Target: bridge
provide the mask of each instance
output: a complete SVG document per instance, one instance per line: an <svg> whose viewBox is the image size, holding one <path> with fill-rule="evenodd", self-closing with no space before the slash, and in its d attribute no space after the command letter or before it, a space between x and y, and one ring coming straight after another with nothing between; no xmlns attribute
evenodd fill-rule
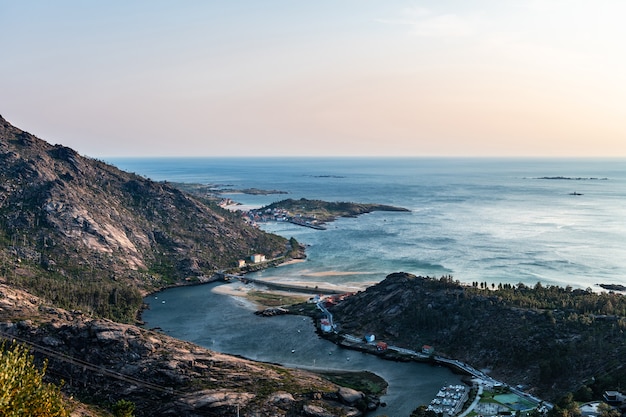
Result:
<svg viewBox="0 0 626 417"><path fill-rule="evenodd" d="M334 331L335 327L333 320L333 316L328 309L324 306L324 302L323 301L319 301L316 305L318 309L320 309L326 316L329 321L330 326Z"/></svg>

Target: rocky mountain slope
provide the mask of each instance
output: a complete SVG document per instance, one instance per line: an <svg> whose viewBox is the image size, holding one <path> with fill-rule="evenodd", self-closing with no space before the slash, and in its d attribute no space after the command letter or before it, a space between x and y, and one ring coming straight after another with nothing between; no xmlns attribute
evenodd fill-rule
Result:
<svg viewBox="0 0 626 417"><path fill-rule="evenodd" d="M15 127L0 117L0 339L27 344L38 360L48 360L47 377L61 385L64 393L81 401L74 415L106 416L118 399L133 402L136 416L231 416L239 411L241 416L359 416L371 401L360 392L338 386L315 374L221 354L122 322L133 323L144 293L172 285L204 281L217 270L228 268L253 251L278 259L296 252L289 241L248 226L239 217L202 198L118 169L101 161L83 157L67 147L49 144Z"/></svg>
<svg viewBox="0 0 626 417"><path fill-rule="evenodd" d="M359 416L373 400L358 391L338 386L312 373L284 368L278 365L255 362L214 352L192 344L134 326L91 317L78 312L71 312L51 306L31 294L0 283L0 338L29 344L36 358L48 360L47 375L56 383L63 381L63 392L87 403L100 405L100 410L108 410L119 400L129 401L136 405L136 416L233 416L239 408L240 416ZM101 415L105 413L92 410L91 415Z"/></svg>
<svg viewBox="0 0 626 417"><path fill-rule="evenodd" d="M60 145L52 145L15 127L0 117L0 274L13 284L28 289L66 308L80 308L103 316L126 321L132 320L140 302L140 294L174 283L201 280L216 270L234 266L237 259L248 256L253 249L271 258L287 254L288 242L281 237L265 233L245 224L236 216L212 203L202 200L163 183L158 183L131 173L124 172L101 161L81 156L71 149Z"/></svg>
<svg viewBox="0 0 626 417"><path fill-rule="evenodd" d="M448 277L437 279L402 273L388 275L382 282L352 296L330 309L342 332L360 336L372 333L380 340L419 351L424 344L434 346L437 354L460 360L479 369L487 369L493 376L513 385L521 384L541 397L553 400L564 393L577 390L586 384L599 398L604 389L615 389L626 382L626 297L615 293L594 293L588 290L554 287L501 285L492 288L485 285L463 286Z"/></svg>

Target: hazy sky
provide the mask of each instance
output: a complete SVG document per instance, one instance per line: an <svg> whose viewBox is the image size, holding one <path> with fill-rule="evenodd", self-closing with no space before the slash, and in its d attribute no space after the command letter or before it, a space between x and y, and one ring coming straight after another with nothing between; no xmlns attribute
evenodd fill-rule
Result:
<svg viewBox="0 0 626 417"><path fill-rule="evenodd" d="M332 155L483 156L626 156L626 0L510 0L470 1L318 0L130 1L0 0L0 114L12 123L48 141L60 143L93 157L140 156Z"/></svg>

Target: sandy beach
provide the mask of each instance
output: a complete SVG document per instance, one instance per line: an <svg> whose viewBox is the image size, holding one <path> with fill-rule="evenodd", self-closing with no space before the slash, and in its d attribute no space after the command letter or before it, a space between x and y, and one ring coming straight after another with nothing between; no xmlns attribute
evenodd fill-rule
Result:
<svg viewBox="0 0 626 417"><path fill-rule="evenodd" d="M248 300L250 302L254 302L258 307L262 308L268 306L258 302L258 297L250 297L250 292L259 293L271 294L285 297L285 300L290 300L297 299L303 302L313 296L311 289L319 288L321 294L324 294L324 289L330 290L334 293L343 293L363 291L369 286L375 284L375 282L366 282L343 283L339 285L330 282L285 280L284 279L278 280L270 278L259 279L256 283L245 283L237 281L216 286L212 290L212 292L223 295L227 295ZM290 285L293 288L289 290L280 290L263 285L260 281L270 283ZM302 288L302 291L298 291L298 287ZM254 298L255 301L250 300Z"/></svg>
<svg viewBox="0 0 626 417"><path fill-rule="evenodd" d="M307 277L322 277L339 276L362 275L371 274L375 274L375 272L371 272L357 271L358 272L350 271L342 271L333 270L329 271L309 272L302 272L301 275Z"/></svg>
<svg viewBox="0 0 626 417"><path fill-rule="evenodd" d="M335 294L363 291L368 287L377 283L377 281L365 282L344 282L338 285L328 280L320 281L316 280L288 279L276 276L268 276L261 278L255 278L253 282L244 283L240 281L234 281L216 286L211 291L215 293L244 299L260 308L268 307L259 302L258 293L271 294L290 300L298 299L304 301L312 297L313 289L319 289L320 294L327 292ZM313 278L332 277L369 274L369 272L342 271L336 270L315 272L305 270L300 273L299 277L309 277ZM279 267L303 262L307 259L292 259L277 265ZM279 289L263 285L264 283L289 286L289 289ZM250 296L250 292L255 292L255 297ZM299 287L303 291L298 291Z"/></svg>
<svg viewBox="0 0 626 417"><path fill-rule="evenodd" d="M307 260L305 259L291 259L291 260L283 262L276 267L279 267L304 262Z"/></svg>

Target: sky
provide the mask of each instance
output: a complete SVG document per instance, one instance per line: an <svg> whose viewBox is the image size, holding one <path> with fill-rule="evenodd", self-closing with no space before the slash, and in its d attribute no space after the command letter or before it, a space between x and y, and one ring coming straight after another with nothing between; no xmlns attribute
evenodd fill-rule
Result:
<svg viewBox="0 0 626 417"><path fill-rule="evenodd" d="M434 0L412 1L378 0L208 0L204 1L118 0L96 1L74 0L0 0L0 115L13 124L53 144L63 144L91 157L150 156L421 156L492 157L626 157L626 54L624 50L626 0Z"/></svg>

